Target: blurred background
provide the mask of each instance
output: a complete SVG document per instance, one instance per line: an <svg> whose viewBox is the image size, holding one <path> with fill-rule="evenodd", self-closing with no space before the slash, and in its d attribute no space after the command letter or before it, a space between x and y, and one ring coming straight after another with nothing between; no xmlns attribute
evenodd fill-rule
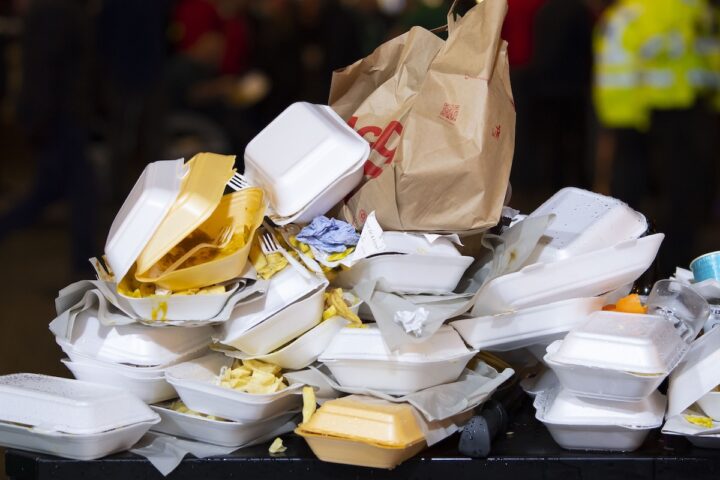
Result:
<svg viewBox="0 0 720 480"><path fill-rule="evenodd" d="M450 1L433 0L0 0L0 301L0 373L31 371L67 376L59 361L60 351L45 328L54 315L53 300L61 286L91 275L87 258L100 254L111 220L147 161L188 157L201 150L241 155L247 142L290 103L299 100L326 104L332 71L370 54L378 45L416 25L431 28L443 25ZM720 136L720 2L708 0L510 0L503 38L508 41L517 124L512 206L528 213L562 186L578 186L619 197L647 215L667 237L660 256L661 273L668 274L702 253L720 248L719 144Z"/></svg>

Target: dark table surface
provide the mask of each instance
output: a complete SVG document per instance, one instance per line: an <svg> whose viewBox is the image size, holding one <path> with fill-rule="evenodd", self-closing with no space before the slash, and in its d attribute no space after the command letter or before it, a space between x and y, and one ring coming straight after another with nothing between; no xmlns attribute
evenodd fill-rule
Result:
<svg viewBox="0 0 720 480"><path fill-rule="evenodd" d="M550 479L566 480L577 479L633 479L637 478L672 479L691 478L695 480L720 478L720 451L694 447L682 437L661 435L659 431L653 431L639 450L632 453L573 452L561 449L552 439L545 427L534 419L534 411L527 400L515 414L507 433L496 439L490 456L485 459L470 459L459 454L457 448L458 434L430 448L391 471L325 463L317 460L303 440L293 434L283 436L288 450L282 455L271 457L267 451L267 444L240 450L226 457L199 459L188 456L178 468L166 478L173 479L201 479L206 480L224 478L303 480L360 478L381 479L492 479L515 480ZM78 461L16 450L7 450L6 455L6 471L9 478L18 480L33 479L163 479L162 475L144 458L125 452L94 461Z"/></svg>

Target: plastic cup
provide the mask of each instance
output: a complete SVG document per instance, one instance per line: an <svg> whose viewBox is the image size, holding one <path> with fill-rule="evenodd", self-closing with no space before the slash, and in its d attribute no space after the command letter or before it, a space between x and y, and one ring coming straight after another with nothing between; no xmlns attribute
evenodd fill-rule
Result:
<svg viewBox="0 0 720 480"><path fill-rule="evenodd" d="M704 280L713 279L720 281L720 251L707 253L696 258L690 264L690 269L692 270L695 282L700 282Z"/></svg>
<svg viewBox="0 0 720 480"><path fill-rule="evenodd" d="M703 327L710 314L710 308L706 300L689 286L673 280L659 280L652 288L647 301L648 313L660 315L671 321L682 338L688 343L692 342Z"/></svg>

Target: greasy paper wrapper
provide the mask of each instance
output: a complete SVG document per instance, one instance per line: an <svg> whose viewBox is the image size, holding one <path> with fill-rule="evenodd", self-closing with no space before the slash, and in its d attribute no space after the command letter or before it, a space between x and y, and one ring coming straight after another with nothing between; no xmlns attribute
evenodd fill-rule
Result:
<svg viewBox="0 0 720 480"><path fill-rule="evenodd" d="M424 429L428 445L435 444L458 430L459 426L448 419L473 409L486 401L495 391L502 384L514 374L513 369L506 369L499 373L484 362L478 362L474 369L466 368L458 380L454 382L437 386L402 396L395 396L369 389L343 387L338 384L324 365L300 371L284 373L286 378L290 383L303 383L318 388L316 395L319 403L332 398L336 398L343 393L365 395L396 403L409 403L419 412L420 424Z"/></svg>
<svg viewBox="0 0 720 480"><path fill-rule="evenodd" d="M214 317L210 319L196 322L190 321L149 321L136 318L134 312L127 303L116 291L115 284L98 280L85 280L74 283L60 291L56 303L58 315L50 324L50 329L56 336L70 340L75 319L79 313L92 308L97 308L99 321L106 326L117 326L135 323L143 323L154 327L171 326L183 326L188 327L218 323L227 321L236 305L254 300L265 293L267 286L267 282L262 280L241 279L239 289L230 297L221 311Z"/></svg>
<svg viewBox="0 0 720 480"><path fill-rule="evenodd" d="M269 441L279 436L293 431L299 418L295 418L281 426L240 447L226 447L177 437L157 432L149 432L129 451L147 458L162 475L166 476L176 468L187 454L191 454L198 458L204 458L214 456L225 456L237 450Z"/></svg>
<svg viewBox="0 0 720 480"><path fill-rule="evenodd" d="M406 344L423 342L430 338L445 321L463 314L472 309L473 315L481 315L483 311L482 306L474 304L484 285L496 277L516 271L523 267L547 228L552 216L527 217L506 230L500 235L484 234L482 241L486 254L471 265L460 282L455 293L444 295L406 295L377 291L373 283L365 282L355 286L354 292L370 309L388 348L395 350ZM398 314L406 316L422 315L422 327L419 334L415 331L407 331L396 320Z"/></svg>
<svg viewBox="0 0 720 480"><path fill-rule="evenodd" d="M507 7L507 0L485 0L472 8L461 18L456 20L453 11L448 16L448 41L443 40L430 31L417 27L377 48L373 54L333 73L329 102L330 106L374 147L365 166L366 182L359 187L341 208L341 216L359 228L370 212L375 211L380 225L388 230L430 232L471 232L485 230L498 222L506 194L514 149L515 112L510 83L507 44L499 38Z"/></svg>

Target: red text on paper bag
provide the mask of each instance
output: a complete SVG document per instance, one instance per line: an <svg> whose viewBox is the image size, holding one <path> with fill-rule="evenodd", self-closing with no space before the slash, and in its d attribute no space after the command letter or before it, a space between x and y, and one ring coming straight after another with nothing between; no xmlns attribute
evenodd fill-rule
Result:
<svg viewBox="0 0 720 480"><path fill-rule="evenodd" d="M372 150L376 151L381 157L374 162L374 156L369 157L364 167L364 173L367 178L375 178L379 176L382 170L383 166L392 162L395 154L396 146L403 131L403 127L401 123L394 120L389 122L384 128L372 125L364 126L360 128L356 128L358 120L358 116L352 116L348 121L348 125L352 128L356 130L358 134L369 142Z"/></svg>

